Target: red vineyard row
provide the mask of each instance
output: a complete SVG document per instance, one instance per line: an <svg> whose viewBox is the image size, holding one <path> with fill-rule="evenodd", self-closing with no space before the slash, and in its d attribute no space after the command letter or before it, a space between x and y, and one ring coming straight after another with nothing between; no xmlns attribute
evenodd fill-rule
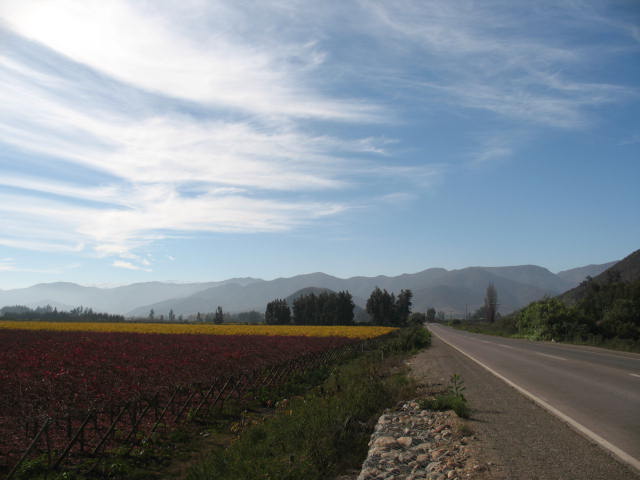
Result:
<svg viewBox="0 0 640 480"><path fill-rule="evenodd" d="M125 412L123 418L130 416L130 424L135 425L138 406L145 405L154 411L154 419L159 413L159 400L176 399L173 408L179 409L178 398L192 392L203 398L205 391L222 390L222 380L233 377L249 383L257 372L301 358L336 349L357 341L340 337L171 335L151 334L0 330L0 466L16 462L15 456L26 448L44 418L51 419L51 426L46 429L48 443L65 444L83 416L89 419L87 429L101 417L105 425L94 425L95 432L101 431L120 413ZM87 416L88 412L102 412L102 417L96 414ZM145 421L151 422L151 413Z"/></svg>

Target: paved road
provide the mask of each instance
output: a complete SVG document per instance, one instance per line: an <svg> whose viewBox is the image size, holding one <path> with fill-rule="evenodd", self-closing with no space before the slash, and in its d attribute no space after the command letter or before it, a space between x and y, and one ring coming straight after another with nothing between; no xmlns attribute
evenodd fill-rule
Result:
<svg viewBox="0 0 640 480"><path fill-rule="evenodd" d="M456 330L440 325L430 324L427 328L444 341L490 369L518 388L522 389L545 407L564 419L625 461L640 469L640 355L609 351L595 348L534 342L475 334Z"/></svg>

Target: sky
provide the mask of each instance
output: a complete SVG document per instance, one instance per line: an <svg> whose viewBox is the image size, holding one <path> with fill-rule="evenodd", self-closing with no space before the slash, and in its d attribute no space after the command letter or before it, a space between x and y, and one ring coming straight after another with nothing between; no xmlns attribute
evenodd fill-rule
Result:
<svg viewBox="0 0 640 480"><path fill-rule="evenodd" d="M640 4L637 0L599 1L329 0L325 1L1 0L0 5L0 288L7 289L54 281L69 281L89 285L115 285L146 281L204 281L249 276L267 279L319 271L342 277L415 272L428 268L536 264L554 271L620 259L640 247Z"/></svg>

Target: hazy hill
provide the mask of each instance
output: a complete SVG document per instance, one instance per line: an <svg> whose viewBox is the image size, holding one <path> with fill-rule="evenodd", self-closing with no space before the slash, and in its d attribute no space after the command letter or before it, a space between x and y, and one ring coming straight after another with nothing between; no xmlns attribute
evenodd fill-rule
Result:
<svg viewBox="0 0 640 480"><path fill-rule="evenodd" d="M578 285L588 277L586 276L595 277L617 263L617 261L596 265L589 265L582 267L561 271L557 273L557 276L574 286Z"/></svg>
<svg viewBox="0 0 640 480"><path fill-rule="evenodd" d="M339 278L319 272L268 281L252 278L236 278L219 282L179 283L147 282L111 288L86 287L71 283L40 284L28 288L0 291L0 307L8 305L23 305L34 306L50 304L60 308L80 306L89 307L97 311L134 316L146 317L152 308L157 315L167 315L171 308L177 316L216 311L217 306L221 306L225 312L234 313L251 310L264 311L267 303L276 298L286 298L302 289L310 287L335 291L347 290L353 295L354 303L363 309L371 292L376 286L395 293L407 288L414 292L414 310L423 311L430 307L458 314L477 309L482 303L487 285L492 282L498 290L499 311L506 313L547 295L557 295L576 286L585 275L604 270L607 265L592 265L555 274L544 268L532 265L501 267L470 267L451 271L441 268L432 268L415 273L390 276Z"/></svg>
<svg viewBox="0 0 640 480"><path fill-rule="evenodd" d="M303 288L312 287L334 291L347 290L352 293L356 306L365 307L367 298L376 286L397 293L402 289L409 288L415 293L413 301L416 311L422 311L429 307L459 314L477 309L482 303L487 285L493 283L498 291L501 312L505 313L521 307L546 295L557 295L571 285L542 267L526 265L513 267L471 267L459 270L429 269L413 274L405 274L398 276L356 277L342 279L322 273L315 273L266 281L257 281L245 286L232 284L208 288L188 297L146 305L133 310L129 314L133 316L146 316L153 307L156 314L167 314L170 308L177 315L214 311L218 305L228 312L234 312L254 309L260 311L264 310L268 302L276 298L286 298Z"/></svg>
<svg viewBox="0 0 640 480"><path fill-rule="evenodd" d="M613 279L620 280L624 282L631 282L640 279L640 249L636 251L608 268L598 275L593 277L593 281L597 283L604 284L608 283ZM562 294L560 298L572 303L581 299L584 295L586 289L584 285L578 285L578 286Z"/></svg>
<svg viewBox="0 0 640 480"><path fill-rule="evenodd" d="M72 283L60 282L45 284L39 284L28 288L0 291L0 306L13 305L42 306L49 304L56 306L66 305L72 308L79 306L90 307L97 311L120 314L125 314L131 310L142 305L159 302L171 298L186 297L205 289L230 283L242 285L248 285L256 279L244 278L246 279L232 279L221 282L195 283L180 284L176 283L148 282L110 288L86 287Z"/></svg>

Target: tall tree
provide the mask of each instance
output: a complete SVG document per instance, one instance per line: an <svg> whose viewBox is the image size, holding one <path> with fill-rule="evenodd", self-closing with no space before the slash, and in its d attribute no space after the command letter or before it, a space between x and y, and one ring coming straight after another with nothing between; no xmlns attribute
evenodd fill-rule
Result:
<svg viewBox="0 0 640 480"><path fill-rule="evenodd" d="M366 311L371 316L373 324L380 325L393 325L395 322L395 296L386 291L376 287L372 292L366 304Z"/></svg>
<svg viewBox="0 0 640 480"><path fill-rule="evenodd" d="M265 315L265 324L282 324L286 325L291 323L291 311L285 299L277 299L268 303L266 308Z"/></svg>
<svg viewBox="0 0 640 480"><path fill-rule="evenodd" d="M498 301L497 291L492 282L487 286L484 302L485 311L486 315L486 320L491 323L495 322L497 311Z"/></svg>
<svg viewBox="0 0 640 480"><path fill-rule="evenodd" d="M426 313L426 321L429 322L434 322L436 318L436 312L435 308L429 308Z"/></svg>
<svg viewBox="0 0 640 480"><path fill-rule="evenodd" d="M340 291L337 295L337 315L336 324L341 325L350 325L354 323L354 311L355 305L353 301L352 295L347 291Z"/></svg>
<svg viewBox="0 0 640 480"><path fill-rule="evenodd" d="M411 299L413 295L411 289L403 289L400 293L397 298L395 312L395 323L399 326L403 326L407 324L409 316L411 312L411 308L412 304Z"/></svg>
<svg viewBox="0 0 640 480"><path fill-rule="evenodd" d="M214 317L214 323L218 324L222 324L224 321L224 314L222 309L221 306L218 306Z"/></svg>

